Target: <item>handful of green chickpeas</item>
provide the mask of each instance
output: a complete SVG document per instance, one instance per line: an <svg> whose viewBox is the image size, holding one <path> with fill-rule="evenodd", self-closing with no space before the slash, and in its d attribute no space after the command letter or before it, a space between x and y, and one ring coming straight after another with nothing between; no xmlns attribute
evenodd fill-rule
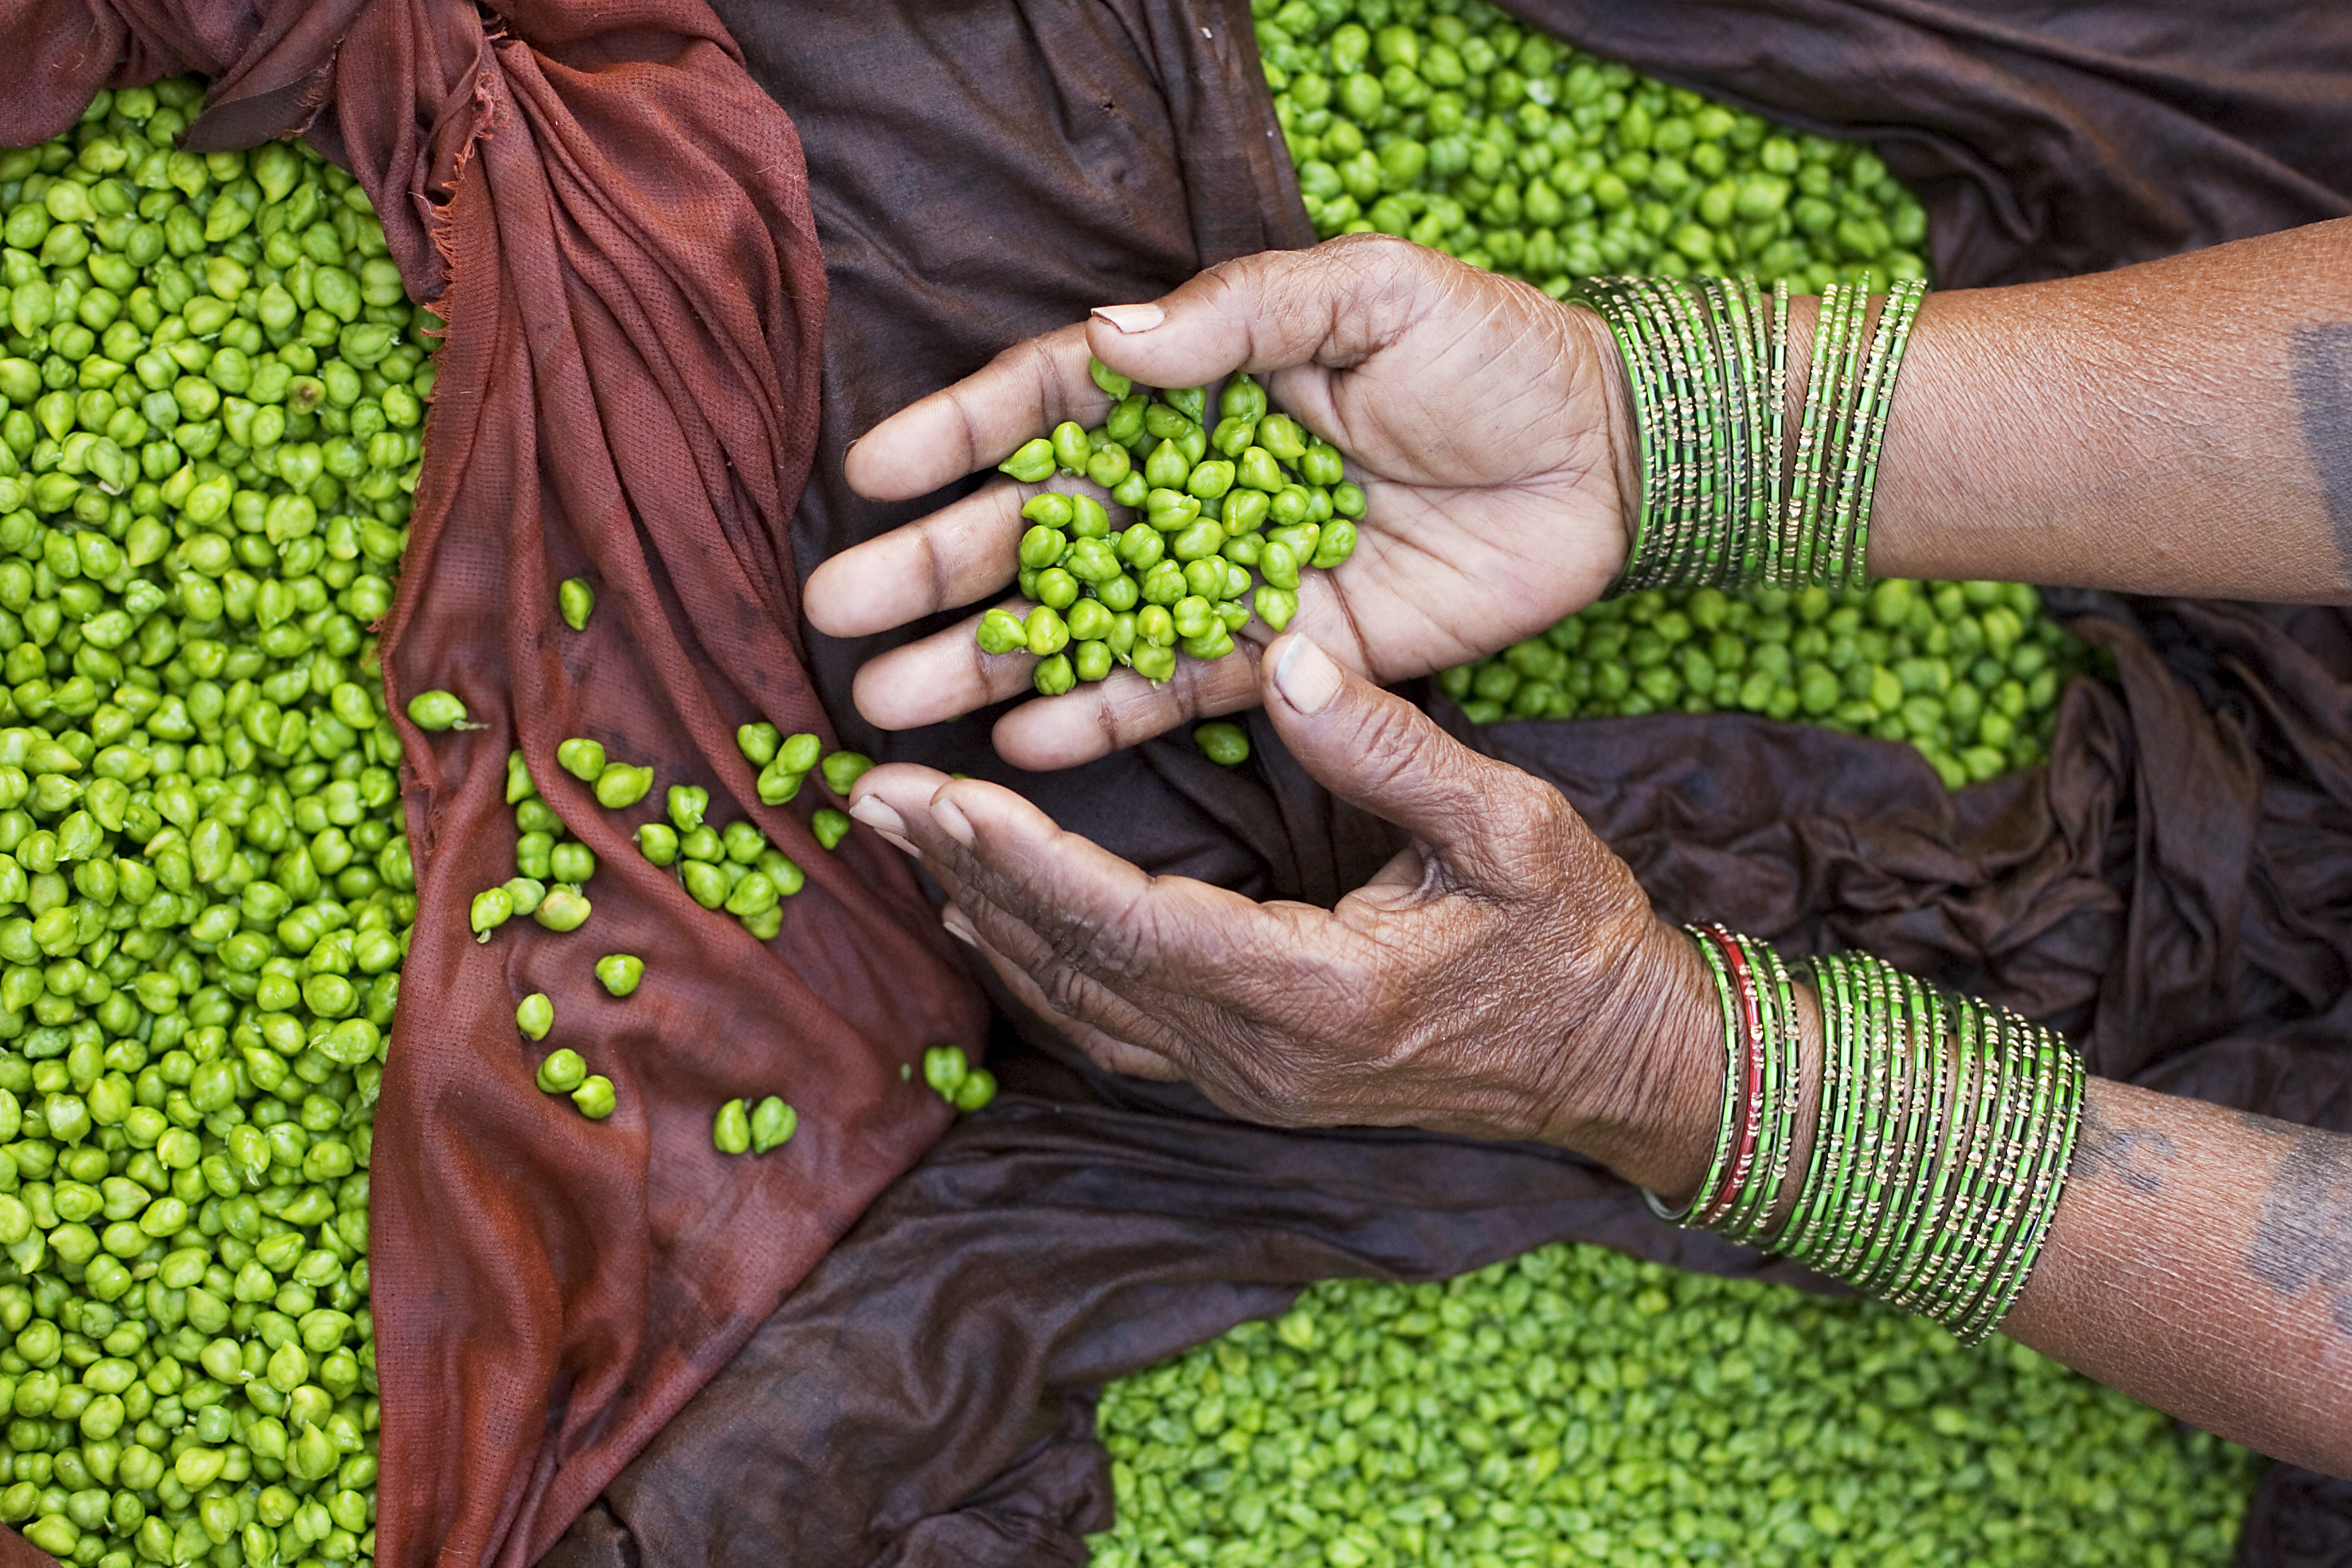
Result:
<svg viewBox="0 0 2352 1568"><path fill-rule="evenodd" d="M1173 676L1178 654L1213 660L1234 651L1233 635L1255 616L1280 632L1295 615L1301 570L1336 567L1352 552L1365 501L1360 489L1345 479L1342 455L1270 407L1263 386L1239 376L1223 387L1213 429L1204 389L1140 390L1097 360L1092 377L1117 402L1103 425L1090 431L1072 421L1019 448L1000 468L1025 483L1082 476L1105 488L1137 521L1115 532L1108 510L1089 494L1046 491L1029 498L1021 514L1032 523L1019 543L1018 589L1034 605L1024 616L1000 606L983 615L975 639L987 654L1035 654L1034 689L1050 697L1106 678L1121 663L1158 684Z"/></svg>

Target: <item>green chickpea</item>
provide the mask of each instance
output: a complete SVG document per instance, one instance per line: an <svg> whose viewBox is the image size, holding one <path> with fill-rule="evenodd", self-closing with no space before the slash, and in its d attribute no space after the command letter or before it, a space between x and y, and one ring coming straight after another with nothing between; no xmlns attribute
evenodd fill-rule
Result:
<svg viewBox="0 0 2352 1568"><path fill-rule="evenodd" d="M589 1075L570 1093L572 1103L583 1116L593 1121L601 1121L611 1117L616 1106L616 1094L611 1080L603 1075Z"/></svg>
<svg viewBox="0 0 2352 1568"><path fill-rule="evenodd" d="M632 994L640 982L645 968L642 959L627 954L609 954L599 959L594 967L595 977L610 995L619 998Z"/></svg>
<svg viewBox="0 0 2352 1568"><path fill-rule="evenodd" d="M410 721L427 732L438 732L478 726L468 725L468 716L465 704L453 694L443 690L428 690L418 694L410 700L407 710Z"/></svg>
<svg viewBox="0 0 2352 1568"><path fill-rule="evenodd" d="M593 740L573 737L561 742L557 750L557 763L567 773L584 783L594 784L607 766L604 747Z"/></svg>
<svg viewBox="0 0 2352 1568"><path fill-rule="evenodd" d="M797 1114L793 1108L776 1096L771 1095L762 1099L751 1111L749 1119L750 1144L753 1153L763 1154L791 1140L797 1127Z"/></svg>
<svg viewBox="0 0 2352 1568"><path fill-rule="evenodd" d="M600 804L609 809L622 809L638 803L650 792L654 780L654 769L649 765L607 763L593 782L593 792Z"/></svg>
<svg viewBox="0 0 2352 1568"><path fill-rule="evenodd" d="M751 1149L752 1138L749 1117L744 1101L740 1098L728 1100L719 1107L714 1119L712 1142L719 1152L730 1154L743 1154Z"/></svg>
<svg viewBox="0 0 2352 1568"><path fill-rule="evenodd" d="M559 590L559 612L565 624L575 632L583 631L595 607L595 592L587 579L575 577L564 580Z"/></svg>
<svg viewBox="0 0 2352 1568"><path fill-rule="evenodd" d="M838 751L824 757L821 765L827 787L836 795L845 797L857 778L875 765L871 758L855 752Z"/></svg>
<svg viewBox="0 0 2352 1568"><path fill-rule="evenodd" d="M469 924L478 942L487 942L492 931L507 921L515 912L513 900L507 889L499 887L483 890L473 897L469 912Z"/></svg>
<svg viewBox="0 0 2352 1568"><path fill-rule="evenodd" d="M560 932L572 931L586 921L591 912L590 901L574 885L559 883L550 889L531 917L545 929Z"/></svg>
<svg viewBox="0 0 2352 1568"><path fill-rule="evenodd" d="M1199 725L1193 731L1193 739L1204 755L1221 766L1237 766L1249 758L1250 748L1246 733L1231 722L1218 721Z"/></svg>

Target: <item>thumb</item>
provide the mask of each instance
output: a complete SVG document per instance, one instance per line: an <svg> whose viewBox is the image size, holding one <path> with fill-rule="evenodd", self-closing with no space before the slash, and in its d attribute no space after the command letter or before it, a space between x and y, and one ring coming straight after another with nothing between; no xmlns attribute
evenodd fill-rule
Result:
<svg viewBox="0 0 2352 1568"><path fill-rule="evenodd" d="M1313 362L1356 365L1391 341L1407 316L1424 310L1432 289L1453 263L1438 254L1389 237L1364 235L1303 251L1270 251L1220 263L1153 302L1097 307L1085 328L1088 348L1104 363L1150 386L1196 386L1234 371L1270 373Z"/></svg>
<svg viewBox="0 0 2352 1568"><path fill-rule="evenodd" d="M1518 769L1480 755L1459 743L1412 704L1345 668L1303 634L1292 632L1276 640L1265 651L1265 710L1289 749L1312 775L1339 796L1411 832L1476 884L1500 890L1515 888L1553 856L1559 830L1590 836L1559 793Z"/></svg>

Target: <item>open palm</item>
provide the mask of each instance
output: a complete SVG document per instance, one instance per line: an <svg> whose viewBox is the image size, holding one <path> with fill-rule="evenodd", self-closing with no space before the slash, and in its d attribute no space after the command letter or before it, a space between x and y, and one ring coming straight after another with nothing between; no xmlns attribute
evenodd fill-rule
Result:
<svg viewBox="0 0 2352 1568"><path fill-rule="evenodd" d="M1617 357L1596 317L1402 240L1368 236L1224 263L1150 307L1123 307L1011 349L977 374L899 412L856 443L846 464L851 485L877 500L915 497L999 459L1062 419L1098 423L1109 403L1088 377L1088 353L1147 386L1200 386L1238 371L1265 375L1275 402L1345 453L1368 501L1354 555L1338 570L1303 574L1294 626L1363 674L1383 684L1461 663L1535 633L1592 600L1623 563L1630 469ZM1013 580L1022 502L1042 486L996 484L824 563L808 582L803 606L813 625L834 636L871 635L952 606L995 601ZM1131 671L1013 710L994 731L999 753L1026 768L1071 766L1190 720L1257 705L1260 649L1272 632L1254 622L1225 659L1180 661L1174 679L1157 687ZM1032 658L982 654L970 621L876 658L858 674L854 698L866 719L888 730L926 724L1016 695L1029 686Z"/></svg>

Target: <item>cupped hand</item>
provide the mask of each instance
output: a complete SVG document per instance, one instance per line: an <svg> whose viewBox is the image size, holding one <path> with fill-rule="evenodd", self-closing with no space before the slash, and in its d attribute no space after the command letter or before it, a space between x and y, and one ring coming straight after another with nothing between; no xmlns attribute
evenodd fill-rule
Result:
<svg viewBox="0 0 2352 1568"><path fill-rule="evenodd" d="M1335 909L1250 900L1187 878L1151 876L1055 825L1013 791L902 763L874 769L856 783L851 814L919 858L949 889L948 927L980 951L1018 996L1051 1019L1103 1067L1146 1076L1186 1079L1235 1115L1280 1125L1407 1124L1485 1136L1546 1139L1587 1152L1664 1193L1685 1193L1698 1183L1720 1098L1721 1025L1709 979L1690 942L1656 917L1630 873L1550 786L1460 746L1410 704L1342 668L1295 632L1269 647L1267 710L1291 752L1331 790L1408 829L1413 845Z"/></svg>
<svg viewBox="0 0 2352 1568"><path fill-rule="evenodd" d="M1536 633L1593 599L1623 563L1632 447L1620 364L1603 325L1591 313L1407 242L1370 235L1223 263L1153 305L1103 308L1087 321L1015 346L975 374L899 412L855 444L845 464L850 484L876 500L908 500L995 463L1065 418L1098 424L1110 405L1088 375L1088 353L1146 386L1202 386L1237 371L1266 375L1273 401L1343 452L1369 502L1354 555L1338 570L1304 574L1294 623L1349 668L1383 684L1459 664ZM1013 580L1022 502L1040 487L999 483L824 563L807 582L804 610L816 628L841 637L875 634L944 609L995 602ZM1181 659L1176 678L1157 688L1132 671L1012 710L994 731L1000 754L1029 769L1074 765L1194 718L1245 709L1260 701L1260 651L1272 632L1255 622L1223 660ZM970 621L875 658L857 676L854 700L868 720L887 730L929 723L1014 696L1029 688L1033 657L982 653Z"/></svg>

